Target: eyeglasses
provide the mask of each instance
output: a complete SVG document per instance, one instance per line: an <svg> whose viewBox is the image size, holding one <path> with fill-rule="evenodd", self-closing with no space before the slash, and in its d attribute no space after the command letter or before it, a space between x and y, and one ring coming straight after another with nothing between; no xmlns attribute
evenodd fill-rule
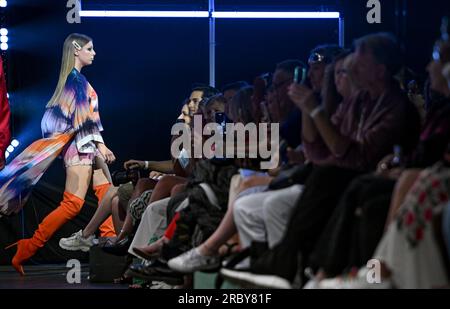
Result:
<svg viewBox="0 0 450 309"><path fill-rule="evenodd" d="M317 53L312 53L314 54L311 54L308 60L308 63L319 63L324 61L325 60L325 56L321 54Z"/></svg>

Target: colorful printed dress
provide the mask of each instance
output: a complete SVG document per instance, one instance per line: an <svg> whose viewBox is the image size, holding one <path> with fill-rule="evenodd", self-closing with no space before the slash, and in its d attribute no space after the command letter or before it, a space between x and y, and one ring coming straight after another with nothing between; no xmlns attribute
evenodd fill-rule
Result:
<svg viewBox="0 0 450 309"><path fill-rule="evenodd" d="M30 145L0 172L0 215L8 215L19 212L25 203L33 187L39 180L43 174L58 155L62 154L66 166L81 165L91 165L98 151L94 142L103 142L101 134L103 130L100 120L98 109L98 100L95 91L83 75L74 68L67 77L66 83L58 104L47 108L41 123L43 138Z"/></svg>
<svg viewBox="0 0 450 309"><path fill-rule="evenodd" d="M391 278L397 288L418 289L425 289L448 286L448 279L445 264L441 250L435 236L433 217L441 213L449 201L450 185L450 168L439 162L422 171L406 196L399 210L396 220L391 223L379 244L373 258L384 262L393 272Z"/></svg>

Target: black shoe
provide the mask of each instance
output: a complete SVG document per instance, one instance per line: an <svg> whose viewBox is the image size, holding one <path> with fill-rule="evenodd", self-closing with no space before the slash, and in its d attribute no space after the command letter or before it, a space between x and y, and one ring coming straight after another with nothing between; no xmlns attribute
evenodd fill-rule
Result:
<svg viewBox="0 0 450 309"><path fill-rule="evenodd" d="M251 269L252 273L257 274L274 275L286 279L291 282L293 281L297 272L298 263L296 252L293 252L286 246L279 245L274 248L266 251L263 254L256 258L252 259L251 264Z"/></svg>
<svg viewBox="0 0 450 309"><path fill-rule="evenodd" d="M102 250L108 253L119 256L123 256L128 254L128 250L132 242L132 237L127 236L121 240L116 242L110 243L112 242L107 242L102 248Z"/></svg>
<svg viewBox="0 0 450 309"><path fill-rule="evenodd" d="M162 271L161 267L157 267L149 266L142 264L134 264L129 267L125 274L129 276L149 281L163 281L169 284L174 285L179 285L184 283L184 275L169 269L169 268L165 269Z"/></svg>

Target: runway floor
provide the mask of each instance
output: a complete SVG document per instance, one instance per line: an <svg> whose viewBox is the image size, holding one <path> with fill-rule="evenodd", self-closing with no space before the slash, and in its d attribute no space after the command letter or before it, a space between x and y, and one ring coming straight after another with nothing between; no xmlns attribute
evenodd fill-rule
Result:
<svg viewBox="0 0 450 309"><path fill-rule="evenodd" d="M100 283L91 283L89 280L89 264L81 265L81 282L72 284L68 283L67 276L69 269L65 264L60 264L56 265L35 265L25 266L25 270L26 276L20 276L11 266L7 265L0 266L0 289L128 289L128 284Z"/></svg>

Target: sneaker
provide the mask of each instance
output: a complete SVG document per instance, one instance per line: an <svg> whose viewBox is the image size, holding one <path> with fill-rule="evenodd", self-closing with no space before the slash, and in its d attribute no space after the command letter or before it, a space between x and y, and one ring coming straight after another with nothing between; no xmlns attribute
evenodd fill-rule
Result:
<svg viewBox="0 0 450 309"><path fill-rule="evenodd" d="M156 267L148 266L141 264L134 264L129 267L125 273L125 275L130 277L137 278L147 281L163 281L171 285L179 285L184 283L184 275L169 269L162 271L162 267Z"/></svg>
<svg viewBox="0 0 450 309"><path fill-rule="evenodd" d="M167 284L166 282L160 281L152 281L152 285L151 285L150 289L175 289L176 287L177 286Z"/></svg>
<svg viewBox="0 0 450 309"><path fill-rule="evenodd" d="M217 269L220 267L220 256L205 256L200 253L198 248L194 248L168 261L168 266L172 269L182 273L192 273L196 271L201 271Z"/></svg>
<svg viewBox="0 0 450 309"><path fill-rule="evenodd" d="M303 287L303 289L320 289L320 281L319 281L316 279L310 279Z"/></svg>
<svg viewBox="0 0 450 309"><path fill-rule="evenodd" d="M221 269L220 274L231 282L237 284L246 286L250 285L256 287L262 288L283 289L290 289L292 288L291 284L288 280L278 276L272 275L268 275L254 274L254 273L235 270L225 269Z"/></svg>
<svg viewBox="0 0 450 309"><path fill-rule="evenodd" d="M80 250L84 252L88 252L92 246L96 244L96 240L94 235L92 235L86 238L82 236L82 230L72 234L70 237L66 238L61 238L59 242L59 246L64 249L66 250L73 251L78 251Z"/></svg>

